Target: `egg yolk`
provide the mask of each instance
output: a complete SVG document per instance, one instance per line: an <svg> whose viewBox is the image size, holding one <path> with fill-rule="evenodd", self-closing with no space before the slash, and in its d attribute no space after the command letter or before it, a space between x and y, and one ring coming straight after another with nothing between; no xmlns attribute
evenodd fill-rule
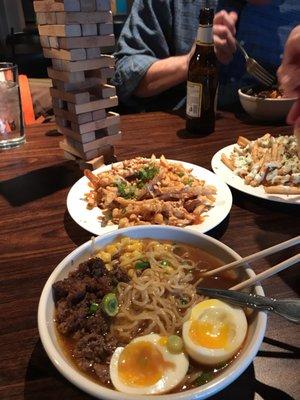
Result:
<svg viewBox="0 0 300 400"><path fill-rule="evenodd" d="M160 351L153 343L144 341L137 341L139 342L132 343L125 347L120 355L118 363L118 373L120 378L126 385L138 387L144 387L153 385L162 378L166 369L172 368L176 367L172 362L165 361Z"/></svg>
<svg viewBox="0 0 300 400"><path fill-rule="evenodd" d="M189 335L192 341L196 344L200 346L212 349L217 349L224 348L227 346L229 339L229 329L228 325L223 323L213 324L210 322L205 321L193 320L191 323L189 331Z"/></svg>

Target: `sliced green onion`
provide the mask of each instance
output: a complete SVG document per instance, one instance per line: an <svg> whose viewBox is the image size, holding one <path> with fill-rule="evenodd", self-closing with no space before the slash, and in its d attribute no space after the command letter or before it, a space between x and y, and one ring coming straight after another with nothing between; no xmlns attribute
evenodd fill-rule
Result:
<svg viewBox="0 0 300 400"><path fill-rule="evenodd" d="M188 299L184 297L180 298L180 301L182 305L186 305L188 303Z"/></svg>
<svg viewBox="0 0 300 400"><path fill-rule="evenodd" d="M167 260L162 260L160 263L162 267L165 267L170 265L169 261Z"/></svg>
<svg viewBox="0 0 300 400"><path fill-rule="evenodd" d="M174 354L178 354L182 352L183 350L183 342L182 338L176 335L172 335L168 337L167 344L167 348L170 353Z"/></svg>
<svg viewBox="0 0 300 400"><path fill-rule="evenodd" d="M99 307L99 304L94 302L93 302L90 304L89 311L88 310L89 314L95 314Z"/></svg>
<svg viewBox="0 0 300 400"><path fill-rule="evenodd" d="M203 373L199 376L198 377L195 381L196 385L199 386L203 385L207 383L212 380L213 376L213 371L208 371Z"/></svg>
<svg viewBox="0 0 300 400"><path fill-rule="evenodd" d="M118 301L115 293L108 293L103 297L101 305L102 306L102 310L108 315L112 317L118 314Z"/></svg>
<svg viewBox="0 0 300 400"><path fill-rule="evenodd" d="M149 261L146 261L140 260L135 263L135 269L139 270L143 270L149 268L150 266L150 265Z"/></svg>

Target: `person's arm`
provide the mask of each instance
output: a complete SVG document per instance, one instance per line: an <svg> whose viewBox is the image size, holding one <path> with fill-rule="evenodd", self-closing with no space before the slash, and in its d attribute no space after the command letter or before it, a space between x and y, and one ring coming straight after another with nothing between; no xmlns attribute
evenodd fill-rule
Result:
<svg viewBox="0 0 300 400"><path fill-rule="evenodd" d="M117 52L115 53L116 63L116 70L112 82L116 86L118 95L120 100L127 103L134 100L132 96L135 92L140 82L154 63L167 59L171 56L170 49L172 47L173 33L172 22L173 24L172 4L172 0L135 0L128 18L121 33L117 46Z"/></svg>
<svg viewBox="0 0 300 400"><path fill-rule="evenodd" d="M190 57L187 55L170 57L165 59L154 62L149 68L134 92L134 95L138 97L150 97L161 93L166 90L183 82L187 79L188 66Z"/></svg>
<svg viewBox="0 0 300 400"><path fill-rule="evenodd" d="M291 109L288 115L287 120L288 124L293 124L297 127L300 127L300 24L291 31L285 46L283 58L281 66L279 68L277 73L280 85L286 97L296 97L297 99Z"/></svg>

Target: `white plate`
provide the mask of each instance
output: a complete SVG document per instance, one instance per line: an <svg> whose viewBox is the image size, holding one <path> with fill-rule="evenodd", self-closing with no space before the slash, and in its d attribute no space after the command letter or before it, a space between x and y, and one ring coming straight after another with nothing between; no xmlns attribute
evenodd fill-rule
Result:
<svg viewBox="0 0 300 400"><path fill-rule="evenodd" d="M211 164L213 171L229 185L238 190L256 197L271 201L278 202L293 204L300 204L300 195L266 194L262 186L254 187L245 184L243 179L234 173L221 161L221 156L223 152L228 158L232 152L234 148L235 144L234 145L230 145L220 150L214 155L212 159Z"/></svg>
<svg viewBox="0 0 300 400"><path fill-rule="evenodd" d="M216 201L214 206L205 214L205 218L202 224L196 225L191 225L186 228L195 229L199 232L204 233L212 229L220 223L229 214L232 204L232 195L228 187L220 178L210 171L198 166L184 162L180 162L186 169L192 169L192 173L196 178L204 180L207 184L215 186L217 190ZM75 183L70 190L67 199L67 208L73 220L86 230L96 235L100 235L118 229L117 225L109 225L103 228L99 219L103 212L97 207L90 210L86 207L87 203L84 199L84 194L89 192L88 179L83 177ZM95 174L112 169L110 164L106 166L103 166L94 171ZM177 163L180 161L168 160L168 161Z"/></svg>

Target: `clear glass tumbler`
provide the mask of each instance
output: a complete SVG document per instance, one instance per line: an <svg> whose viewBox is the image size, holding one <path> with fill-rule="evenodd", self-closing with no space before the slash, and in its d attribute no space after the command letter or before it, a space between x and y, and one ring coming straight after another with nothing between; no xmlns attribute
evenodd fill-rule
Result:
<svg viewBox="0 0 300 400"><path fill-rule="evenodd" d="M25 138L22 115L22 110L20 98L20 94L18 80L18 71L17 66L10 63L0 63L0 149L5 149L15 147L25 142Z"/></svg>

